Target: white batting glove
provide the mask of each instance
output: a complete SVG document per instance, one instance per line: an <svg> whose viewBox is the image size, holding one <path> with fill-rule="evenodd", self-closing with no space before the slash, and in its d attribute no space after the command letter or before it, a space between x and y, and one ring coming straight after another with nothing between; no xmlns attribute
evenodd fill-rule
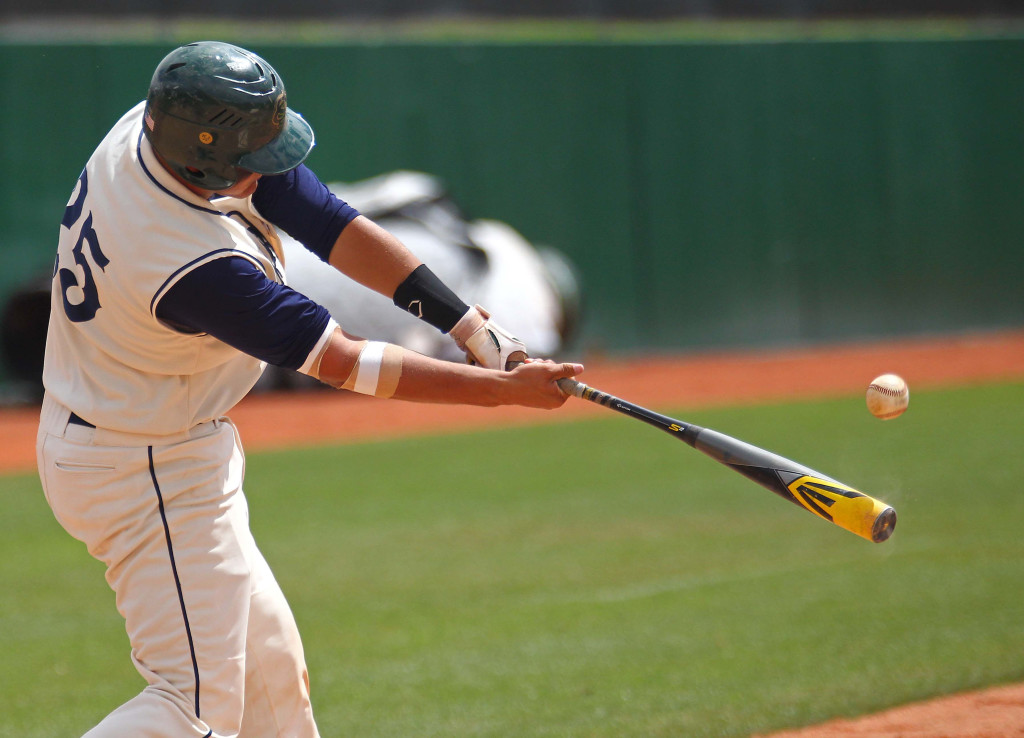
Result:
<svg viewBox="0 0 1024 738"><path fill-rule="evenodd" d="M490 314L477 304L466 312L449 333L460 349L466 353L468 363L492 369L510 370L515 364L525 361L528 355L525 344L490 320Z"/></svg>

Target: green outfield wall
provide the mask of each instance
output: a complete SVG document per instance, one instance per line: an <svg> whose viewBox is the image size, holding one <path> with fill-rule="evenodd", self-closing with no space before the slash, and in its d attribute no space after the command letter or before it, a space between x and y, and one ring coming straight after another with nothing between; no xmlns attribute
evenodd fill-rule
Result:
<svg viewBox="0 0 1024 738"><path fill-rule="evenodd" d="M1014 326L1024 324L1024 93L1024 39L964 39L702 43L427 43L319 45L248 44L270 59L286 80L291 104L315 125L318 142L309 162L324 180L355 180L401 167L442 176L468 216L504 219L533 241L562 249L578 266L584 287L585 320L579 348L614 352L801 343ZM0 123L3 177L0 181L0 298L51 266L60 217L75 179L95 144L123 111L144 96L153 67L173 45L14 45L0 46L0 70L7 101Z"/></svg>

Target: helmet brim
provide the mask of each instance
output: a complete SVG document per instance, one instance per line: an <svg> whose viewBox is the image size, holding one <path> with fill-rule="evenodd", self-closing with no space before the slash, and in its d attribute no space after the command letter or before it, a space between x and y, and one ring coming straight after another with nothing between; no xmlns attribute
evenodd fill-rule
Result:
<svg viewBox="0 0 1024 738"><path fill-rule="evenodd" d="M303 117L290 109L286 110L286 124L283 132L267 145L259 149L245 154L238 159L237 166L243 169L261 174L272 175L285 173L300 165L306 158L314 146L315 138L313 130Z"/></svg>

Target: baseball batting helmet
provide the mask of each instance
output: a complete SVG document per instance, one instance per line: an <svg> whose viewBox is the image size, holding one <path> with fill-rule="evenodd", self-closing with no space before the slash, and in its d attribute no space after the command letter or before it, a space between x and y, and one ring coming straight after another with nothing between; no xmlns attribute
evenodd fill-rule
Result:
<svg viewBox="0 0 1024 738"><path fill-rule="evenodd" d="M214 191L230 188L248 171L264 174L282 174L301 164L314 146L314 132L302 117L287 107L285 88L280 75L258 55L228 43L205 41L185 45L169 53L156 68L149 90L143 130L154 149L177 174L189 183Z"/></svg>

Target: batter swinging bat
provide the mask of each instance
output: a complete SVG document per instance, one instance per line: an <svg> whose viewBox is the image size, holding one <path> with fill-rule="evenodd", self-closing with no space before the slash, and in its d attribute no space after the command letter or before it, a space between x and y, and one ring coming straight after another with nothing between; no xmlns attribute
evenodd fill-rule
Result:
<svg viewBox="0 0 1024 738"><path fill-rule="evenodd" d="M565 393L612 409L661 429L798 506L853 533L875 542L885 541L892 534L897 518L895 510L886 504L805 466L719 432L670 418L595 389L573 379L565 378L557 382Z"/></svg>

